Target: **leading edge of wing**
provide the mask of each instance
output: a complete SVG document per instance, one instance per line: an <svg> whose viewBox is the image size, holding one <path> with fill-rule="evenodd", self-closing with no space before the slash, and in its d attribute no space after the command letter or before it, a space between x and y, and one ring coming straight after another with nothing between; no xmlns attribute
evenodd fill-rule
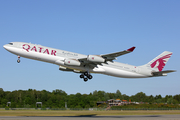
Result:
<svg viewBox="0 0 180 120"><path fill-rule="evenodd" d="M136 47L134 47L134 46L126 50L118 52L107 54L99 55L107 59L112 60L113 60L117 57L128 53L133 52Z"/></svg>

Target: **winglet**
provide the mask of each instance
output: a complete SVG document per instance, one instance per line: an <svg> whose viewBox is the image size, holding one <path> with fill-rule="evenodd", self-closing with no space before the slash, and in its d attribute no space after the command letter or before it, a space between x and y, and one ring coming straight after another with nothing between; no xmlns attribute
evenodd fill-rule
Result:
<svg viewBox="0 0 180 120"><path fill-rule="evenodd" d="M132 48L127 49L127 51L132 52L134 52L132 51L136 48L134 47L130 47Z"/></svg>

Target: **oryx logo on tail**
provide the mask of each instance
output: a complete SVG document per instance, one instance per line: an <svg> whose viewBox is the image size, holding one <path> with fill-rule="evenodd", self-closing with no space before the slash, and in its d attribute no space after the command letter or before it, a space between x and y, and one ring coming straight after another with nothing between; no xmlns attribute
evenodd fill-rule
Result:
<svg viewBox="0 0 180 120"><path fill-rule="evenodd" d="M155 67L156 69L157 67L159 71L163 71L162 70L169 59L171 57L172 53L166 55L162 57L161 57L156 60L150 65L152 69L153 68Z"/></svg>

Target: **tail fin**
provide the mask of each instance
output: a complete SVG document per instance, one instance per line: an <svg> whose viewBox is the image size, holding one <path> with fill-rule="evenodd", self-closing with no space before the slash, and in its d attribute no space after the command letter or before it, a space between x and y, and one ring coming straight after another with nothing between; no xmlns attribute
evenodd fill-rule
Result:
<svg viewBox="0 0 180 120"><path fill-rule="evenodd" d="M148 63L142 66L143 67L149 68L150 69L154 71L162 71L162 70L169 59L171 57L172 53L172 52L165 51L158 56L152 60Z"/></svg>

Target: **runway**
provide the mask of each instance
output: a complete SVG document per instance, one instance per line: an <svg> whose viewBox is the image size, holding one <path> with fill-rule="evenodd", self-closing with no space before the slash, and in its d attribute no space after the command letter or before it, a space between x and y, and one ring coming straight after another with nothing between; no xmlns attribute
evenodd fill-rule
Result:
<svg viewBox="0 0 180 120"><path fill-rule="evenodd" d="M87 115L85 116L65 116L67 117L61 116L48 116L44 117L42 116L0 116L0 120L60 120L58 119L63 120L85 120L83 119L90 120L115 120L119 119L126 120L180 120L180 115L143 115L127 116L99 116L91 115L87 116Z"/></svg>

